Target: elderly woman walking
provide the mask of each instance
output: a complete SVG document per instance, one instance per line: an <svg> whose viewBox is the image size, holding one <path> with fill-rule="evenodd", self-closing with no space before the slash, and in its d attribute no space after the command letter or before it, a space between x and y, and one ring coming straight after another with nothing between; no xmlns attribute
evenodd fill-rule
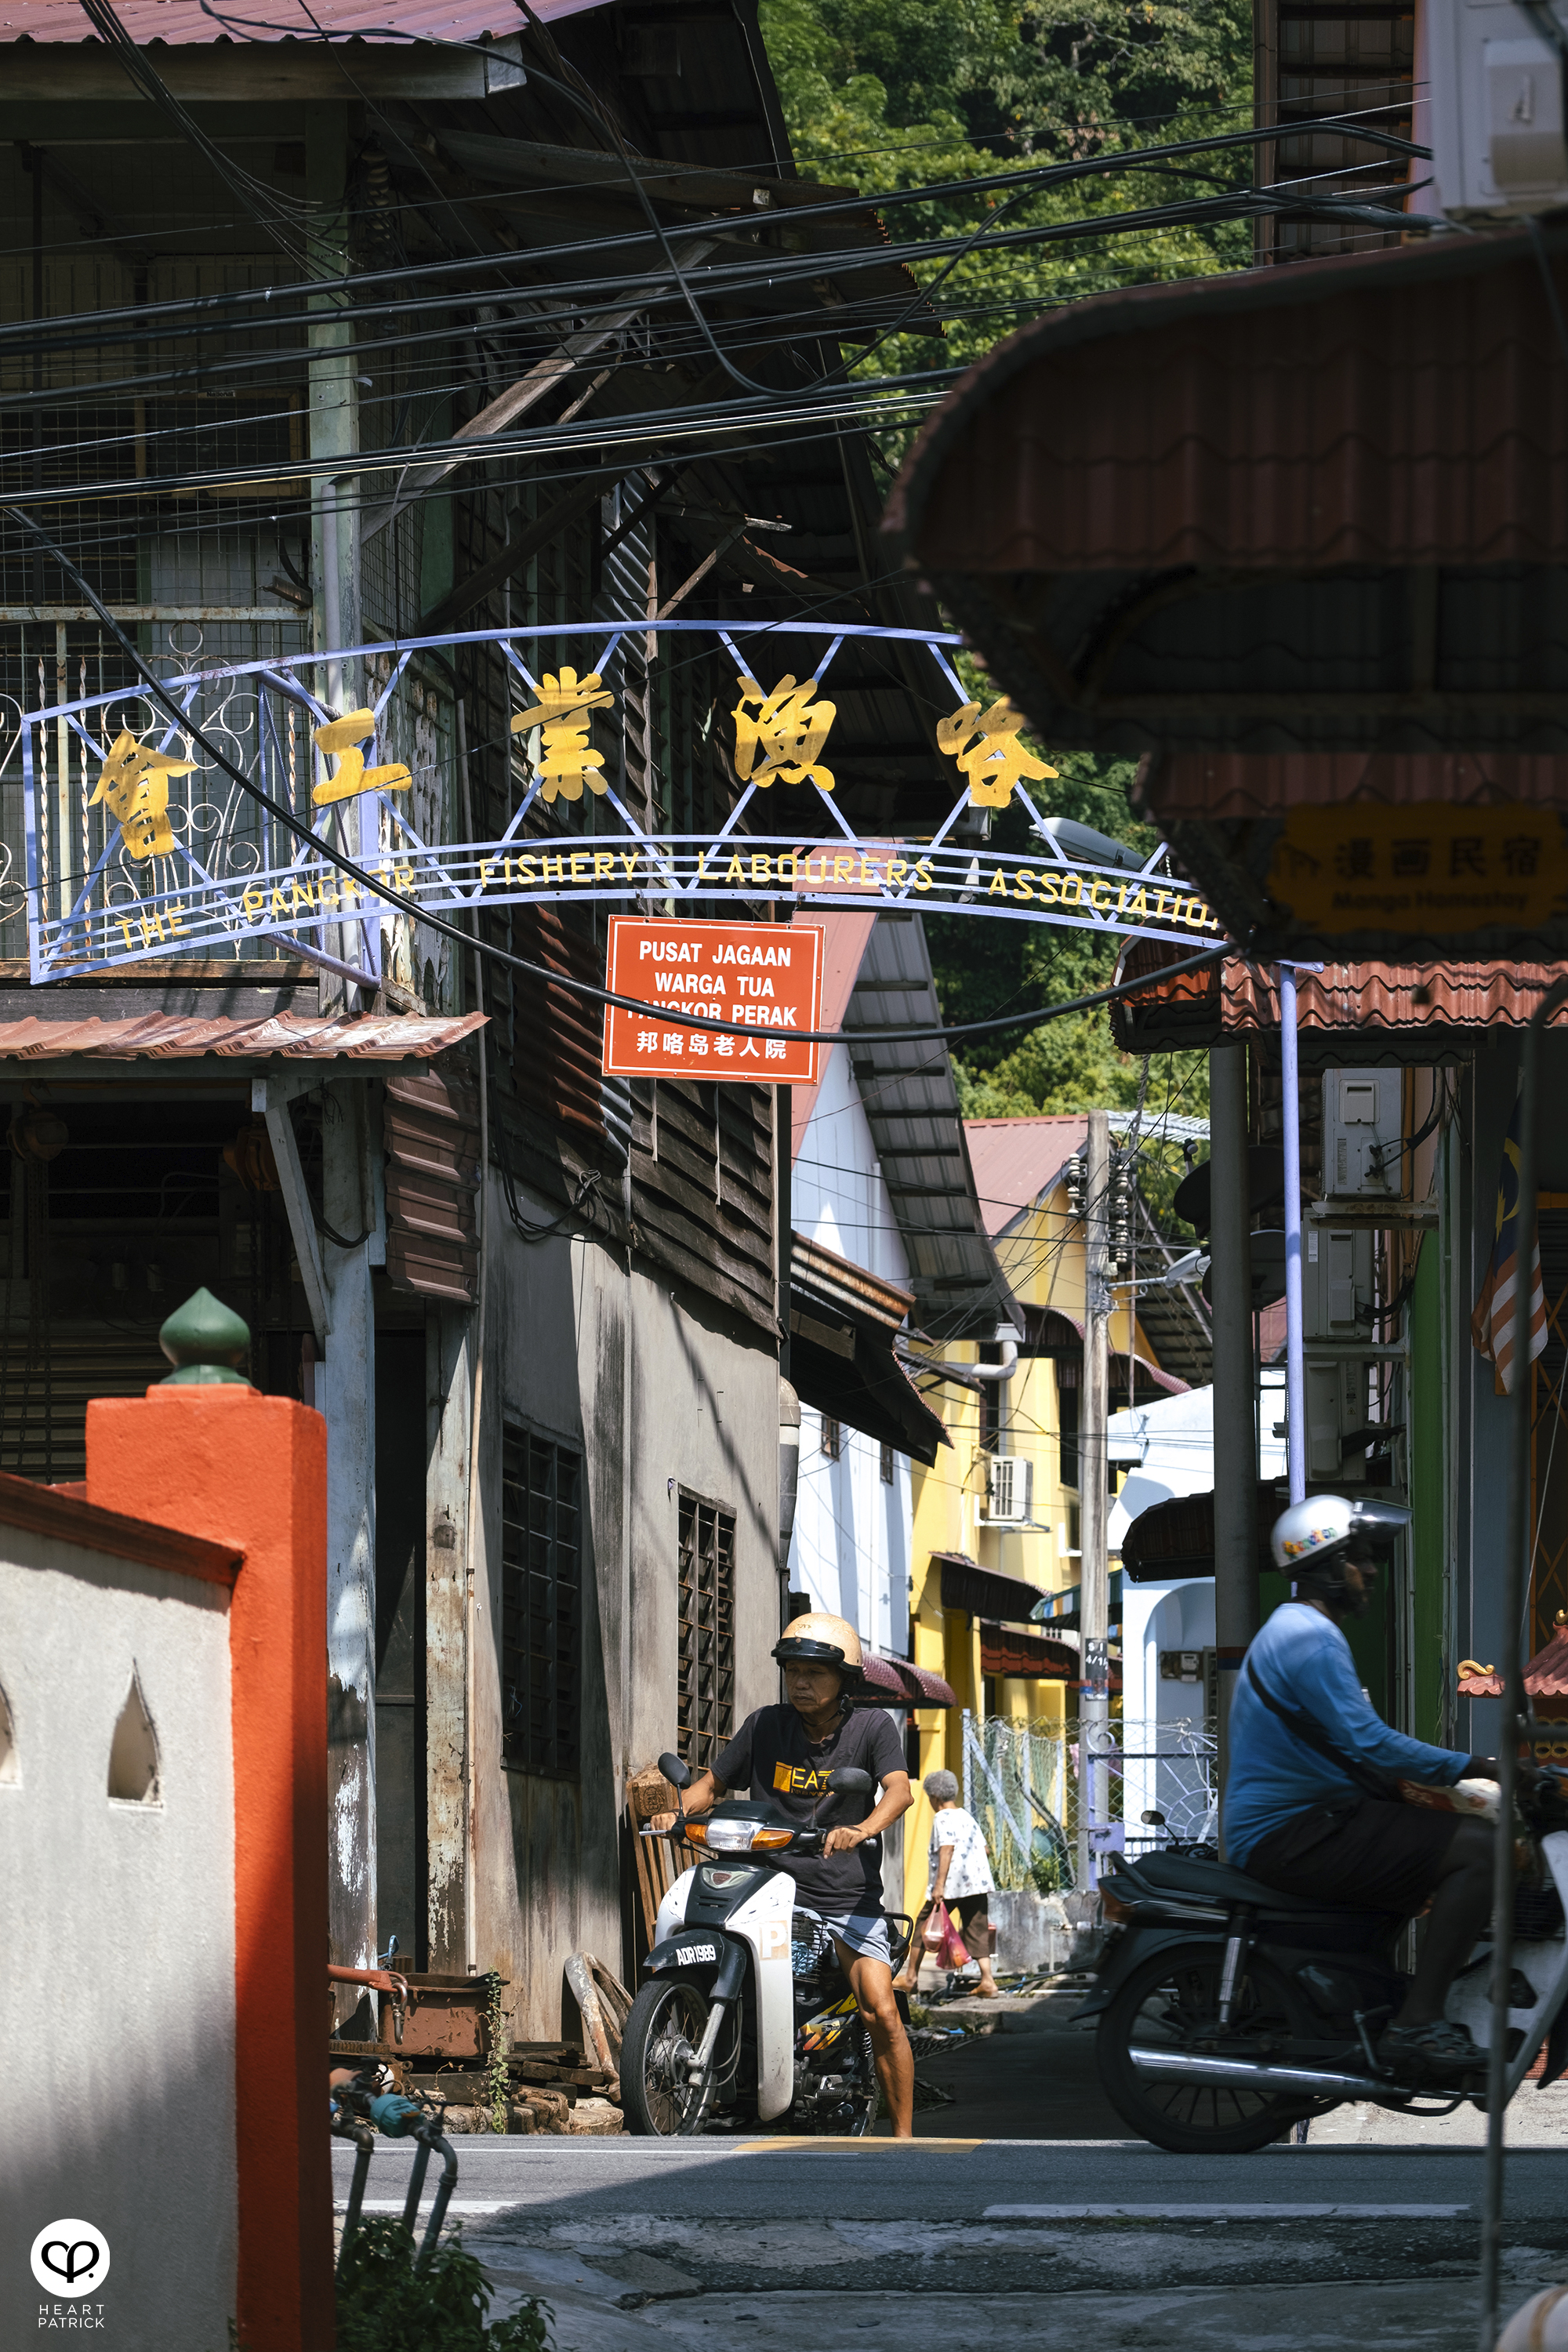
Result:
<svg viewBox="0 0 1568 2352"><path fill-rule="evenodd" d="M935 1810L930 1843L928 1889L897 1989L913 1991L922 1952L922 1936L935 1906L942 1902L958 1922L964 1945L980 1968L979 1994L986 1999L997 1996L992 1964L994 1933L989 1924L988 1900L995 1886L979 1823L959 1803L959 1783L952 1772L942 1769L925 1776L922 1785Z"/></svg>

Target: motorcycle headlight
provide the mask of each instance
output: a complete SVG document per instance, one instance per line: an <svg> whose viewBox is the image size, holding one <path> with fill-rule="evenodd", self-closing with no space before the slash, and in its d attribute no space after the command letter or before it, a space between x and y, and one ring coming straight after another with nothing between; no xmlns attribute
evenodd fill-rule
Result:
<svg viewBox="0 0 1568 2352"><path fill-rule="evenodd" d="M750 1851L753 1841L754 1823L739 1821L710 1821L707 1825L706 1843L710 1851L733 1853Z"/></svg>
<svg viewBox="0 0 1568 2352"><path fill-rule="evenodd" d="M686 1840L715 1853L737 1853L774 1850L788 1845L793 1833L788 1828L772 1827L743 1821L706 1821L687 1825Z"/></svg>

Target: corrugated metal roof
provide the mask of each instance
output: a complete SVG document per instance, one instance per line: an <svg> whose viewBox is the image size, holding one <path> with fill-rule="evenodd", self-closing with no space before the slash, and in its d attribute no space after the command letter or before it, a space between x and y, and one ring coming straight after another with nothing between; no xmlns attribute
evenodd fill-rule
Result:
<svg viewBox="0 0 1568 2352"><path fill-rule="evenodd" d="M937 1339L991 1339L1000 1320L1024 1324L983 1219L950 1058L939 1042L856 1041L856 1031L889 1026L940 1026L941 1015L924 932L919 917L878 918L844 1021L856 1080L903 1243L921 1326Z"/></svg>
<svg viewBox="0 0 1568 2352"><path fill-rule="evenodd" d="M285 1013L255 1019L148 1015L142 1018L55 1021L35 1018L0 1023L0 1062L56 1061L83 1056L99 1060L189 1059L208 1055L248 1059L429 1060L476 1033L489 1017L479 1013L444 1018L369 1015L311 1017Z"/></svg>
<svg viewBox="0 0 1568 2352"><path fill-rule="evenodd" d="M420 38L463 40L519 33L524 21L508 0L313 0L310 14L293 4L268 13L246 11L245 39L270 43L291 38L311 46L312 19L326 32L373 40L387 26ZM204 46L234 39L215 18L203 12L198 0L117 0L116 12L128 35L139 45ZM0 0L0 40L79 45L97 41L78 0ZM603 4L601 0L531 0L532 13L550 22Z"/></svg>
<svg viewBox="0 0 1568 2352"><path fill-rule="evenodd" d="M1568 521L1568 385L1529 236L1521 231L1107 293L1052 312L1005 341L966 373L921 432L889 501L887 525L921 569L997 574L1175 566L1311 567L1365 562L1555 562Z"/></svg>
<svg viewBox="0 0 1568 2352"><path fill-rule="evenodd" d="M1088 1138L1087 1114L968 1119L964 1124L982 1213L987 1231L994 1240L1057 1181L1068 1162Z"/></svg>
<svg viewBox="0 0 1568 2352"><path fill-rule="evenodd" d="M1556 619L1568 520L1568 379L1529 236L1511 231L1107 294L1054 311L1000 345L964 377L920 435L894 488L884 527L898 552L953 614L1048 743L1102 751L1568 751L1568 652ZM1546 258L1562 273L1568 232L1544 230Z"/></svg>
<svg viewBox="0 0 1568 2352"><path fill-rule="evenodd" d="M792 1284L813 1291L853 1314L868 1317L893 1331L900 1330L915 1303L912 1295L867 1271L812 1239L796 1233L792 1235L790 1272Z"/></svg>

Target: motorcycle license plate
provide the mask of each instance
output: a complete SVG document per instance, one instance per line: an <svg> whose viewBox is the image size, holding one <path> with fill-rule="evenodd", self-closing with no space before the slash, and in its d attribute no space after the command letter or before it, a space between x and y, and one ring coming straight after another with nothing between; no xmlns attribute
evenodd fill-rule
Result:
<svg viewBox="0 0 1568 2352"><path fill-rule="evenodd" d="M676 1965L682 1966L717 1962L720 1956L716 1945L710 1942L699 1942L678 1946L675 1956Z"/></svg>

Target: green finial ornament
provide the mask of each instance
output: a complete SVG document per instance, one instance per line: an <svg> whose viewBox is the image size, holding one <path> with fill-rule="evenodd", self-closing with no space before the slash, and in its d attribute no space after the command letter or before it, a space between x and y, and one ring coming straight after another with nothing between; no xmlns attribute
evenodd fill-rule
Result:
<svg viewBox="0 0 1568 2352"><path fill-rule="evenodd" d="M241 1318L204 1287L199 1289L165 1320L159 1334L162 1351L175 1368L163 1384L251 1385L237 1367L244 1361L250 1345L250 1329Z"/></svg>

